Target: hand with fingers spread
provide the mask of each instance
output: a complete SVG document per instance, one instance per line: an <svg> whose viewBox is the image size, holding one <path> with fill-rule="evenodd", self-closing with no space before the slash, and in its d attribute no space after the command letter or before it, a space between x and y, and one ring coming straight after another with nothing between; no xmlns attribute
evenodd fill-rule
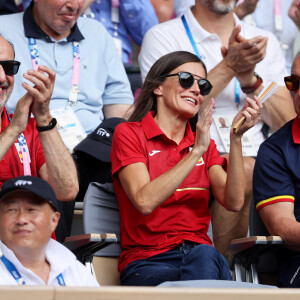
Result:
<svg viewBox="0 0 300 300"><path fill-rule="evenodd" d="M210 127L212 123L212 115L214 104L214 99L211 99L201 114L201 116L196 126L196 136L195 141L194 148L199 148L201 155L207 150L209 145L210 145Z"/></svg>
<svg viewBox="0 0 300 300"><path fill-rule="evenodd" d="M233 29L232 33L229 39L228 48L222 46L221 51L223 58L229 67L234 70L236 74L241 75L245 72L252 72L258 62L259 63L265 57L267 44L267 38L261 36L257 36L250 39L245 39L240 35L241 29L240 25Z"/></svg>
<svg viewBox="0 0 300 300"><path fill-rule="evenodd" d="M240 128L236 134L234 134L236 136L240 137L249 129L255 125L258 121L259 116L262 110L263 106L260 102L258 98L259 97L254 96L254 100L248 97L246 99L247 102L244 106L241 111L238 112L234 119L232 124L234 124L238 122L243 116L246 118L245 121ZM233 134L233 130L232 128L231 131L232 136Z"/></svg>
<svg viewBox="0 0 300 300"><path fill-rule="evenodd" d="M37 71L33 70L28 70L28 72L23 75L26 79L32 82L34 86L24 82L22 84L32 98L32 102L31 111L35 118L36 122L38 126L43 126L48 125L51 118L49 107L50 101L54 87L55 77L55 72L47 66L42 66L40 65Z"/></svg>

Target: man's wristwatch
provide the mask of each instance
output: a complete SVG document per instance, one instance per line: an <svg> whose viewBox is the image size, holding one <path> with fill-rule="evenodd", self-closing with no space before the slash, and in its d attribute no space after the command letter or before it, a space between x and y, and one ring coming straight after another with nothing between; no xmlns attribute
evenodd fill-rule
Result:
<svg viewBox="0 0 300 300"><path fill-rule="evenodd" d="M57 124L57 120L54 118L52 118L52 119L48 125L44 126L38 126L36 127L39 132L43 132L46 131L53 129L56 125Z"/></svg>
<svg viewBox="0 0 300 300"><path fill-rule="evenodd" d="M262 78L255 72L254 71L254 75L257 79L254 85L249 87L250 86L246 87L241 87L241 89L243 92L243 93L247 94L251 94L255 92L255 91L263 82Z"/></svg>

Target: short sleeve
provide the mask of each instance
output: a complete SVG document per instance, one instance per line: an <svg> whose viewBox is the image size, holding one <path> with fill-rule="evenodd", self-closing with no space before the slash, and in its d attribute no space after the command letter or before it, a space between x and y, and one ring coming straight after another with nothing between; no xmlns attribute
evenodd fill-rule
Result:
<svg viewBox="0 0 300 300"><path fill-rule="evenodd" d="M294 204L295 191L292 177L281 149L277 145L272 143L267 140L267 141L262 144L259 150L254 170L253 181L253 193L257 211L258 210L268 205L279 202L293 202Z"/></svg>
<svg viewBox="0 0 300 300"><path fill-rule="evenodd" d="M227 169L227 159L223 157L221 157L214 141L214 140L211 139L210 145L207 152L208 156L208 162L207 164L208 168L214 165L221 165L224 170L226 171Z"/></svg>
<svg viewBox="0 0 300 300"><path fill-rule="evenodd" d="M122 123L116 127L113 138L111 153L112 173L113 175L117 172L123 167L134 163L141 162L147 165L147 159L146 150L143 146L143 139L145 139L145 136L140 124L128 123Z"/></svg>

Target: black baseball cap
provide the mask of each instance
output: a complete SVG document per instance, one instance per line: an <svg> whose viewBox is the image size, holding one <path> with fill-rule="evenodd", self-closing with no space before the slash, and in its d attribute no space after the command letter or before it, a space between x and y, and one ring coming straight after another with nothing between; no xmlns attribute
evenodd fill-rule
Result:
<svg viewBox="0 0 300 300"><path fill-rule="evenodd" d="M126 120L119 118L109 118L102 121L98 127L83 140L79 144L75 146L74 151L75 153L79 151L80 152L86 153L104 162L110 162L110 155L113 136L114 131L117 125Z"/></svg>
<svg viewBox="0 0 300 300"><path fill-rule="evenodd" d="M11 179L7 180L2 186L0 193L0 201L2 201L5 197L14 192L19 191L25 191L30 192L39 197L50 203L50 205L55 209L53 210L58 211L58 205L55 193L49 183L42 179L38 177L30 176L21 176Z"/></svg>

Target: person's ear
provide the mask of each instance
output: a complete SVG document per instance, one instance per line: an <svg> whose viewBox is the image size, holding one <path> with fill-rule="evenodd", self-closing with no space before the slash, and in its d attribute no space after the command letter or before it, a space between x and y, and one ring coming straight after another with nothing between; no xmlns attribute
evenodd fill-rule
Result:
<svg viewBox="0 0 300 300"><path fill-rule="evenodd" d="M58 224L60 217L60 213L58 211L54 211L52 214L51 219L51 226L52 232L54 232Z"/></svg>
<svg viewBox="0 0 300 300"><path fill-rule="evenodd" d="M159 85L158 87L154 89L153 93L157 96L161 96L162 94L163 89L162 85Z"/></svg>

